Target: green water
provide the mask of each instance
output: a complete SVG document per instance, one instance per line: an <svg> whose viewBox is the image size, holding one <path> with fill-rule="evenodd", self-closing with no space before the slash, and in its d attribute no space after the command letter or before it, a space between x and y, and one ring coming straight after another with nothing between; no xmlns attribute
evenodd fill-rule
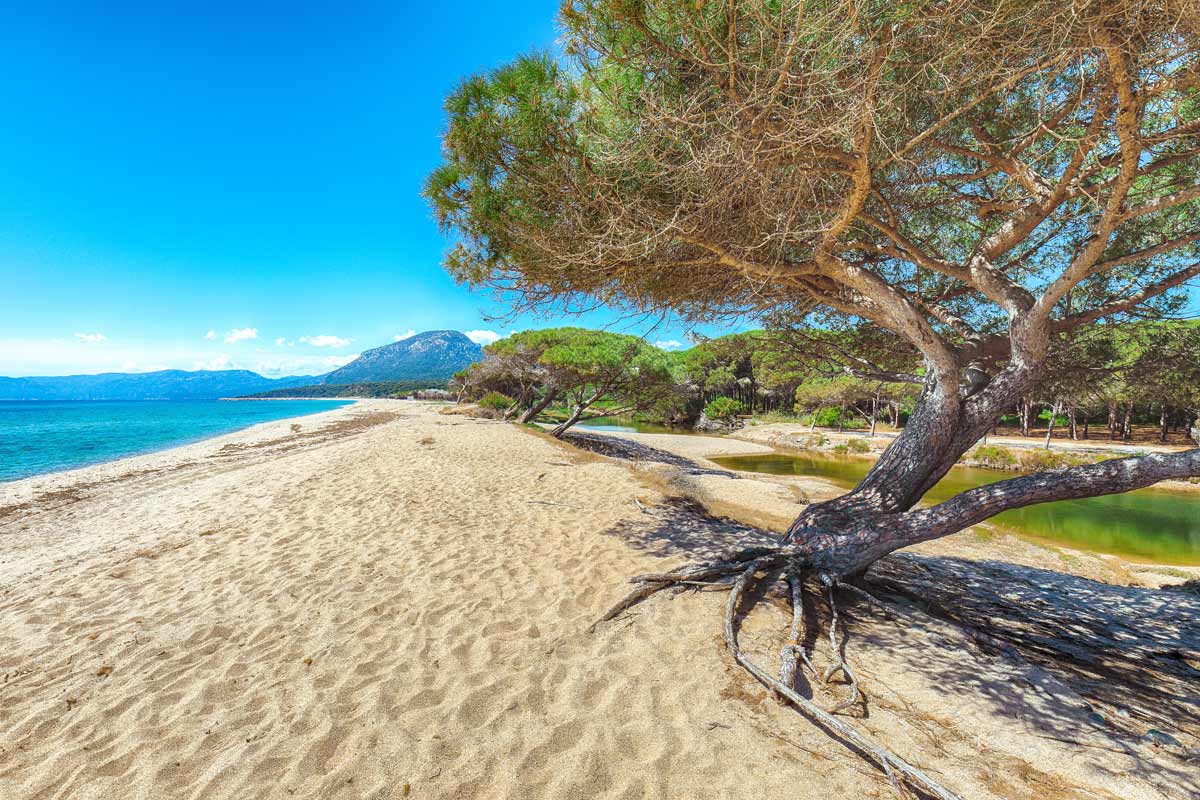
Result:
<svg viewBox="0 0 1200 800"><path fill-rule="evenodd" d="M625 417L598 417L576 425L579 429L604 431L618 433L655 433L678 434L693 434L697 433L688 427L673 427L660 424L644 422Z"/></svg>
<svg viewBox="0 0 1200 800"><path fill-rule="evenodd" d="M1167 564L1200 565L1200 494L1158 489L1146 489L1117 495L1041 504L1005 512L988 523L1021 535L1079 549L1113 554L1133 559ZM729 469L780 475L803 475L824 478L849 490L865 476L872 462L861 458L771 454L767 455L716 458L712 460ZM970 488L1014 477L1014 473L957 466L923 498L926 503L937 503Z"/></svg>

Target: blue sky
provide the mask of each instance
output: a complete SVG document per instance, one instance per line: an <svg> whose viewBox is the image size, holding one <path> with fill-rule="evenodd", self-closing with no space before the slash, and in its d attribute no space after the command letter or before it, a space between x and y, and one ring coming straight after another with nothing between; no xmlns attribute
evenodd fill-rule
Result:
<svg viewBox="0 0 1200 800"><path fill-rule="evenodd" d="M504 63L524 50L554 48L556 1L420 3L374 2L41 2L6 7L0 34L0 106L6 111L0 129L0 376L166 368L248 368L270 375L320 373L410 331L454 327L484 340L506 331L571 322L645 334L652 341L683 343L687 331L672 323L651 329L601 313L566 319L546 316L489 322L506 308L453 283L439 265L446 246L418 192L423 178L438 163L443 99L462 77Z"/></svg>
<svg viewBox="0 0 1200 800"><path fill-rule="evenodd" d="M4 74L0 84L0 288L0 375L21 375L163 368L245 367L273 375L323 372L359 352L408 332L439 328L497 332L562 323L561 319L524 317L505 324L486 320L505 308L454 283L439 267L445 244L418 192L423 178L438 162L443 98L463 76L501 64L525 49L554 47L555 1L433 3L338 2L162 3L45 2L8 6L0 35ZM649 339L683 341L685 330L670 326L649 331ZM572 320L589 325L612 324L611 316L596 314Z"/></svg>

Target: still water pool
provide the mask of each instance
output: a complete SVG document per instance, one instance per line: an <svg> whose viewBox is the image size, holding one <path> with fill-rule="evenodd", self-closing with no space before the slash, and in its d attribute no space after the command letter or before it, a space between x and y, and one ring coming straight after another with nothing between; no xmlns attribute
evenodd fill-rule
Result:
<svg viewBox="0 0 1200 800"><path fill-rule="evenodd" d="M1002 513L988 523L1024 536L1079 549L1113 554L1137 560L1169 564L1200 565L1200 493L1151 488L1117 495L1040 504ZM834 456L766 454L711 459L727 469L782 475L803 475L824 478L848 490L859 482L873 463L867 459ZM957 466L924 497L927 503L937 503L970 488L1014 477L1014 473Z"/></svg>

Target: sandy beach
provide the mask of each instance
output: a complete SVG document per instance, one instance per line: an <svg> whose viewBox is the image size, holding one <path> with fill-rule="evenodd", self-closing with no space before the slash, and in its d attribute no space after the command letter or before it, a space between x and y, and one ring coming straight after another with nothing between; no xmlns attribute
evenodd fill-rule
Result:
<svg viewBox="0 0 1200 800"><path fill-rule="evenodd" d="M719 635L724 593L700 592L653 599L590 634L586 630L623 592L630 578L766 535L731 523L708 523L669 497L707 498L712 511L770 527L805 502L836 490L816 480L731 477L603 457L506 423L440 413L436 404L375 400L295 420L284 420L160 453L0 486L0 799L45 798L880 798L892 796L887 777L777 701L728 659ZM870 699L856 725L967 798L1184 798L1200 792L1195 723L1182 719L1169 748L1137 737L1160 723L1099 705L1070 680L1029 660L993 652L945 620L914 614L897 623L862 612L851 619L852 652ZM1096 608L1200 669L1194 645L1200 601L1194 594L1084 581L1078 557L1047 565L1044 547L978 539L968 532L935 544L925 555L955 554L989 564L1037 562L1044 573L1029 582ZM774 665L786 612L766 602L744 621L744 641L762 661ZM764 447L751 442L666 437L652 442L692 459ZM1106 559L1093 576L1113 580ZM1194 696L1164 700L1195 708Z"/></svg>

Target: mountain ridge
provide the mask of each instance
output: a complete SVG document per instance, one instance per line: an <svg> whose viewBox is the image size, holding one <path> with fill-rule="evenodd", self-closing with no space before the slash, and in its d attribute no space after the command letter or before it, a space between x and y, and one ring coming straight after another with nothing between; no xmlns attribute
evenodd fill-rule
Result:
<svg viewBox="0 0 1200 800"><path fill-rule="evenodd" d="M201 400L238 397L312 385L421 381L431 388L440 385L458 371L482 358L482 348L459 331L435 329L364 351L351 362L326 374L269 378L249 370L163 370L141 373L110 372L91 375L0 377L0 401Z"/></svg>
<svg viewBox="0 0 1200 800"><path fill-rule="evenodd" d="M321 377L320 384L343 384L369 382L419 381L444 382L456 372L483 358L483 348L461 332L453 330L431 330L364 351L357 359Z"/></svg>
<svg viewBox="0 0 1200 800"><path fill-rule="evenodd" d="M101 401L124 400L206 400L301 385L315 382L320 376L291 376L273 379L248 370L161 370L147 373L103 373L91 375L0 377L0 401Z"/></svg>

